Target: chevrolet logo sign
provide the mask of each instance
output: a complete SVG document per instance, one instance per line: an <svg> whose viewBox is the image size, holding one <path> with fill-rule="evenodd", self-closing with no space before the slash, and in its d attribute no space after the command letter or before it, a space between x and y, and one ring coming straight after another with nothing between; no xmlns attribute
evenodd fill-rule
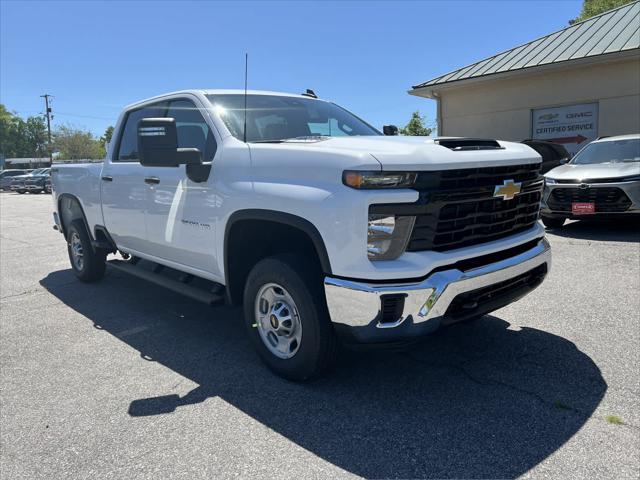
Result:
<svg viewBox="0 0 640 480"><path fill-rule="evenodd" d="M502 185L497 185L494 190L494 197L502 197L503 200L510 200L514 198L518 194L521 192L521 183L516 183L512 180L505 180Z"/></svg>

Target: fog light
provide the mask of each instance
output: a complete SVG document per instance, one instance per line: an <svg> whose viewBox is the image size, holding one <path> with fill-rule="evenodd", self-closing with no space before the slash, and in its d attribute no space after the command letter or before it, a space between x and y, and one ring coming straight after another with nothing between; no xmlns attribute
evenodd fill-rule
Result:
<svg viewBox="0 0 640 480"><path fill-rule="evenodd" d="M369 215L367 242L367 253L370 260L390 260L399 257L405 250L409 240L415 221L415 216L375 215Z"/></svg>

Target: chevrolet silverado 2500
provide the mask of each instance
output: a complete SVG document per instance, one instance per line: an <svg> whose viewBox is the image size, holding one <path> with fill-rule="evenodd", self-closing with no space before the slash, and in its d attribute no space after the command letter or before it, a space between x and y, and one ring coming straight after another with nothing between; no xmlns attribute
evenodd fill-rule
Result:
<svg viewBox="0 0 640 480"><path fill-rule="evenodd" d="M283 377L300 380L316 376L331 364L341 343L396 343L427 334L444 325L475 318L521 298L541 283L550 267L550 250L538 218L543 185L539 155L526 145L492 140L386 136L346 110L311 93L297 95L255 91L195 90L162 95L124 108L103 164L61 165L52 168L56 228L65 236L72 269L81 281L100 281L107 264L210 304L224 302L243 305L247 330L257 351L268 366ZM121 255L107 261L110 252Z"/></svg>

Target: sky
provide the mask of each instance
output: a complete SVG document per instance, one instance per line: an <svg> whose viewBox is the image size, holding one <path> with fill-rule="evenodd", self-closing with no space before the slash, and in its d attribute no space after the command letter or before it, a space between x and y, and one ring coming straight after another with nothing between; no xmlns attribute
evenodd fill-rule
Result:
<svg viewBox="0 0 640 480"><path fill-rule="evenodd" d="M334 101L381 129L383 124L405 125L415 109L427 117L427 124L435 124L436 102L406 94L411 86L563 28L580 13L581 0L425 1L286 2L128 1L55 1L41 2L0 0L0 103L24 117L44 112L42 93L53 94L54 127L65 123L91 130L97 137L115 122L122 107L139 100L171 91L192 88L243 88L245 51L249 56L249 88L300 93L311 87L321 98Z"/></svg>

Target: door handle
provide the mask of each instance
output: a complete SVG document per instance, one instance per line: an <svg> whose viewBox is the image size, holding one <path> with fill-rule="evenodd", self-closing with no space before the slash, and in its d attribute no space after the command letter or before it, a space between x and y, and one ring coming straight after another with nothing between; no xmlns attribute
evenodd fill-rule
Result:
<svg viewBox="0 0 640 480"><path fill-rule="evenodd" d="M157 177L147 177L143 180L148 184L158 184L160 183L160 179Z"/></svg>
<svg viewBox="0 0 640 480"><path fill-rule="evenodd" d="M104 181L112 182L113 181L113 177L108 175L104 175L106 176L102 176L101 179Z"/></svg>

